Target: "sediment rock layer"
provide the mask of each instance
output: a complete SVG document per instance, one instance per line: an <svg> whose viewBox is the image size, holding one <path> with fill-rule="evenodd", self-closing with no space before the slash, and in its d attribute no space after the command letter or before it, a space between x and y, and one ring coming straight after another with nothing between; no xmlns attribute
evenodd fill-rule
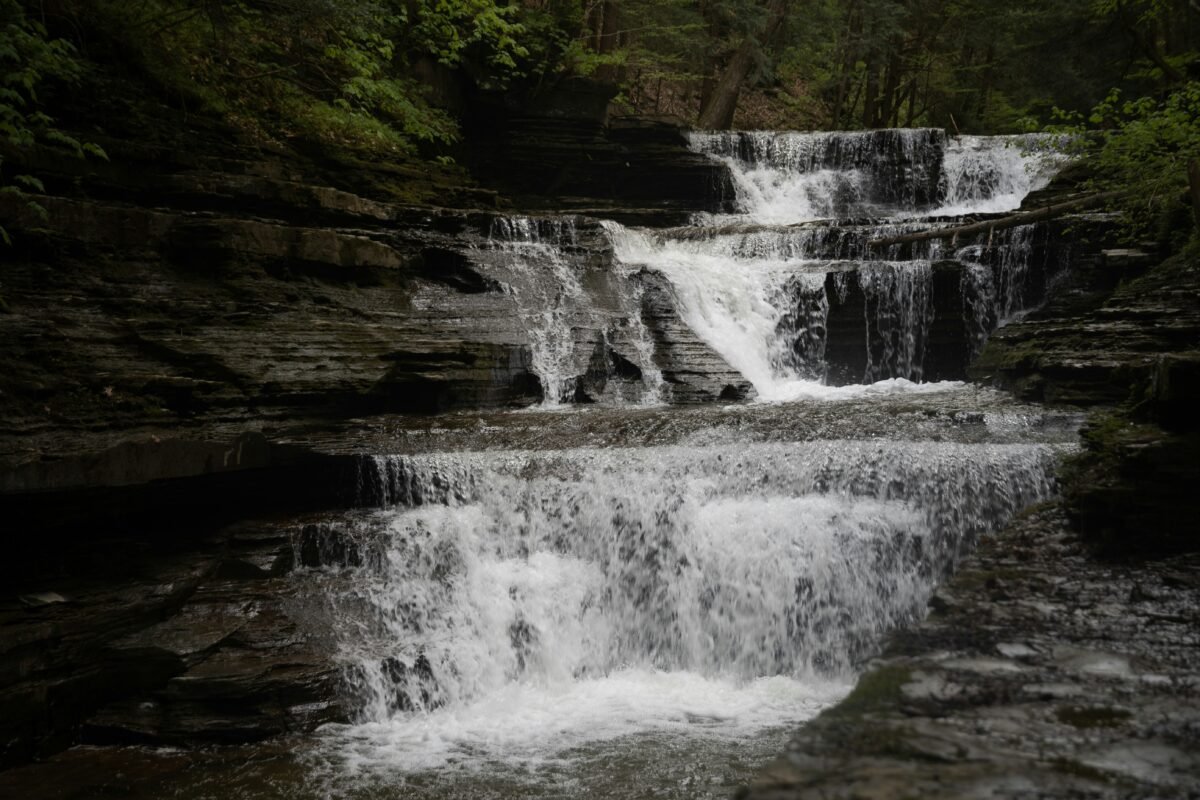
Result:
<svg viewBox="0 0 1200 800"><path fill-rule="evenodd" d="M955 576L935 594L928 619L910 631L899 633L846 700L801 729L785 754L739 797L750 799L900 797L1073 797L1188 796L1200 761L1194 727L1200 711L1194 650L1199 644L1193 622L1200 604L1200 564L1194 555L1134 563L1098 562L1078 535L1068 531L1062 509L1054 505L1037 508L998 535L984 540Z"/></svg>

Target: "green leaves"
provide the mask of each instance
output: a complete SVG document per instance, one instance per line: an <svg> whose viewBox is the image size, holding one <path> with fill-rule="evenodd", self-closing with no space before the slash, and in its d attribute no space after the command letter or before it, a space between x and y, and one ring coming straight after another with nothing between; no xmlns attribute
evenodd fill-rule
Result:
<svg viewBox="0 0 1200 800"><path fill-rule="evenodd" d="M142 69L172 93L220 115L245 132L263 140L304 139L364 151L364 155L410 153L420 146L440 147L457 141L458 129L453 117L430 101L430 88L424 81L432 62L453 68L485 85L501 85L527 71L529 58L523 5L505 0L243 0L217 3L206 0L92 0L94 21L126 51L135 53Z"/></svg>
<svg viewBox="0 0 1200 800"><path fill-rule="evenodd" d="M47 80L73 84L80 78L83 69L73 47L62 39L51 39L43 25L27 15L19 0L0 0L0 134L0 138L10 147L21 150L41 142L64 150L77 157L88 155L107 158L102 149L93 144L83 143L54 127L52 118L38 108L38 88ZM15 197L40 218L45 219L47 211L29 196L28 192L45 193L45 187L41 179L29 174L14 174L6 185L0 172L0 195ZM7 231L0 227L0 242L11 245L11 238Z"/></svg>
<svg viewBox="0 0 1200 800"><path fill-rule="evenodd" d="M517 41L526 31L525 26L515 19L520 10L519 6L498 3L493 0L415 0L415 21L409 37L414 45L432 55L442 64L452 66L460 65L470 48L477 47L486 63L496 71L496 78L504 80L518 73L518 60L528 56L530 51Z"/></svg>
<svg viewBox="0 0 1200 800"><path fill-rule="evenodd" d="M1086 154L1096 174L1090 183L1098 190L1127 190L1128 194L1119 207L1127 222L1127 234L1131 239L1148 234L1162 215L1173 207L1187 187L1187 166L1189 161L1200 158L1200 80L1183 83L1161 99L1146 96L1122 101L1121 92L1114 90L1090 112L1085 125L1081 115L1059 112L1059 118L1066 123L1053 126L1052 130L1078 134L1076 147Z"/></svg>

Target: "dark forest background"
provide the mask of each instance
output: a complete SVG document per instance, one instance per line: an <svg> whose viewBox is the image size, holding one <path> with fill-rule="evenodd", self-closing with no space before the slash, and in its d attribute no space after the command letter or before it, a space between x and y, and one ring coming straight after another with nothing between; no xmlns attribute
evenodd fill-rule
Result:
<svg viewBox="0 0 1200 800"><path fill-rule="evenodd" d="M86 157L105 158L103 150L57 122L75 92L104 92L86 81L98 65L134 74L169 104L228 125L250 141L337 148L367 157L451 163L462 155L463 117L477 93L519 92L527 96L571 78L611 86L613 112L669 117L700 128L846 129L928 125L962 133L1008 133L1049 129L1098 132L1088 141L1102 144L1101 181L1123 185L1157 179L1142 195L1178 193L1200 148L1200 0L596 0L0 0L0 158L38 142ZM37 175L4 168L0 159L0 192L25 195L39 190Z"/></svg>

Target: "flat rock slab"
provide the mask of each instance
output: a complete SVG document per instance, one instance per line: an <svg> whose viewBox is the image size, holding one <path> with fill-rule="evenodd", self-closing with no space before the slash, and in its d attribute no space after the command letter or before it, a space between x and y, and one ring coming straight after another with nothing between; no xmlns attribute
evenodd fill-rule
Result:
<svg viewBox="0 0 1200 800"><path fill-rule="evenodd" d="M930 617L912 630L898 634L848 698L804 727L781 757L739 796L756 800L804 798L1119 797L1191 797L1200 785L1200 581L1200 553L1138 563L1097 561L1068 528L1058 506L1037 508L982 544L960 572L935 595Z"/></svg>

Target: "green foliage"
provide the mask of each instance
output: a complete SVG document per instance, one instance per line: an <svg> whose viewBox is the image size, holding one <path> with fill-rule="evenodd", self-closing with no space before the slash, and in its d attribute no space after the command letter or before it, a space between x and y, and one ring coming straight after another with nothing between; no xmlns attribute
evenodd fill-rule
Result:
<svg viewBox="0 0 1200 800"><path fill-rule="evenodd" d="M96 145L82 142L55 128L53 119L39 108L38 90L46 80L73 83L79 79L82 68L73 47L66 41L50 37L42 24L27 14L19 0L0 0L0 92L0 142L11 152L30 148L39 142L62 149L79 158L89 155L107 159L105 152ZM0 150L0 194L16 197L39 216L45 217L45 210L29 196L29 192L41 193L46 190L41 180L30 174L13 174L5 181L5 154ZM10 235L0 226L0 242L11 244Z"/></svg>
<svg viewBox="0 0 1200 800"><path fill-rule="evenodd" d="M452 157L459 132L453 102L460 87L501 88L517 83L532 91L565 75L584 75L618 85L620 101L636 112L674 114L693 121L737 52L744 79L735 123L745 127L845 128L926 125L989 133L1039 129L1057 107L1084 113L1113 85L1129 96L1163 96L1200 68L1195 39L1200 12L1183 0L1061 0L1035 4L982 0L791 0L779 28L778 0L387 0L54 0L58 30L140 69L177 105L214 114L257 141L313 143L360 160L392 156ZM32 0L0 0L0 61L6 72L0 87L0 134L9 145L22 146L35 139L81 155L103 152L58 131L36 104L40 80L75 81L81 68L75 49L34 21ZM1112 124L1130 141L1167 136L1146 107L1126 110L1112 107ZM8 179L8 193L36 191L33 184Z"/></svg>
<svg viewBox="0 0 1200 800"><path fill-rule="evenodd" d="M1055 106L1085 112L1111 87L1118 86L1131 96L1152 93L1200 68L1196 54L1200 7L1182 0L1055 0L1043 3L1013 3L1008 0L807 0L792 3L786 26L776 42L762 43L744 89L737 123L742 126L851 128L925 125L969 132L998 133L1036 129L1049 122ZM646 4L643 0L621 0L615 4L637 22L623 39L626 93L643 112L666 96L690 95L694 115L701 82L721 70L740 41L762 23L766 0L714 0L710 2ZM677 85L657 86L663 80Z"/></svg>
<svg viewBox="0 0 1200 800"><path fill-rule="evenodd" d="M1200 159L1200 80L1183 83L1161 99L1145 97L1123 102L1119 90L1114 90L1085 117L1081 114L1060 111L1058 115L1062 123L1052 126L1050 130L1075 134L1075 147L1087 156L1097 175L1091 181L1091 188L1101 191L1118 190L1126 193L1117 205L1128 221L1127 232L1131 238L1148 234L1167 211L1180 205L1180 198L1187 189L1187 166L1190 160Z"/></svg>
<svg viewBox="0 0 1200 800"><path fill-rule="evenodd" d="M446 66L455 66L462 62L465 54L473 45L484 47L486 63L502 78L517 72L518 60L529 56L529 50L517 42L519 37L526 32L524 26L513 19L520 8L514 5L499 5L492 0L417 0L412 20L402 14L401 18L412 23L411 40Z"/></svg>
<svg viewBox="0 0 1200 800"><path fill-rule="evenodd" d="M170 92L221 116L253 137L269 140L301 139L376 154L410 154L422 143L438 146L453 143L459 135L454 118L430 100L428 85L417 77L414 65L424 60L479 73L483 84L502 85L520 72L520 60L529 53L520 40L524 27L515 19L520 7L496 0L240 0L231 3L212 0L97 0L88 4L75 0L90 23L135 56L141 67Z"/></svg>

